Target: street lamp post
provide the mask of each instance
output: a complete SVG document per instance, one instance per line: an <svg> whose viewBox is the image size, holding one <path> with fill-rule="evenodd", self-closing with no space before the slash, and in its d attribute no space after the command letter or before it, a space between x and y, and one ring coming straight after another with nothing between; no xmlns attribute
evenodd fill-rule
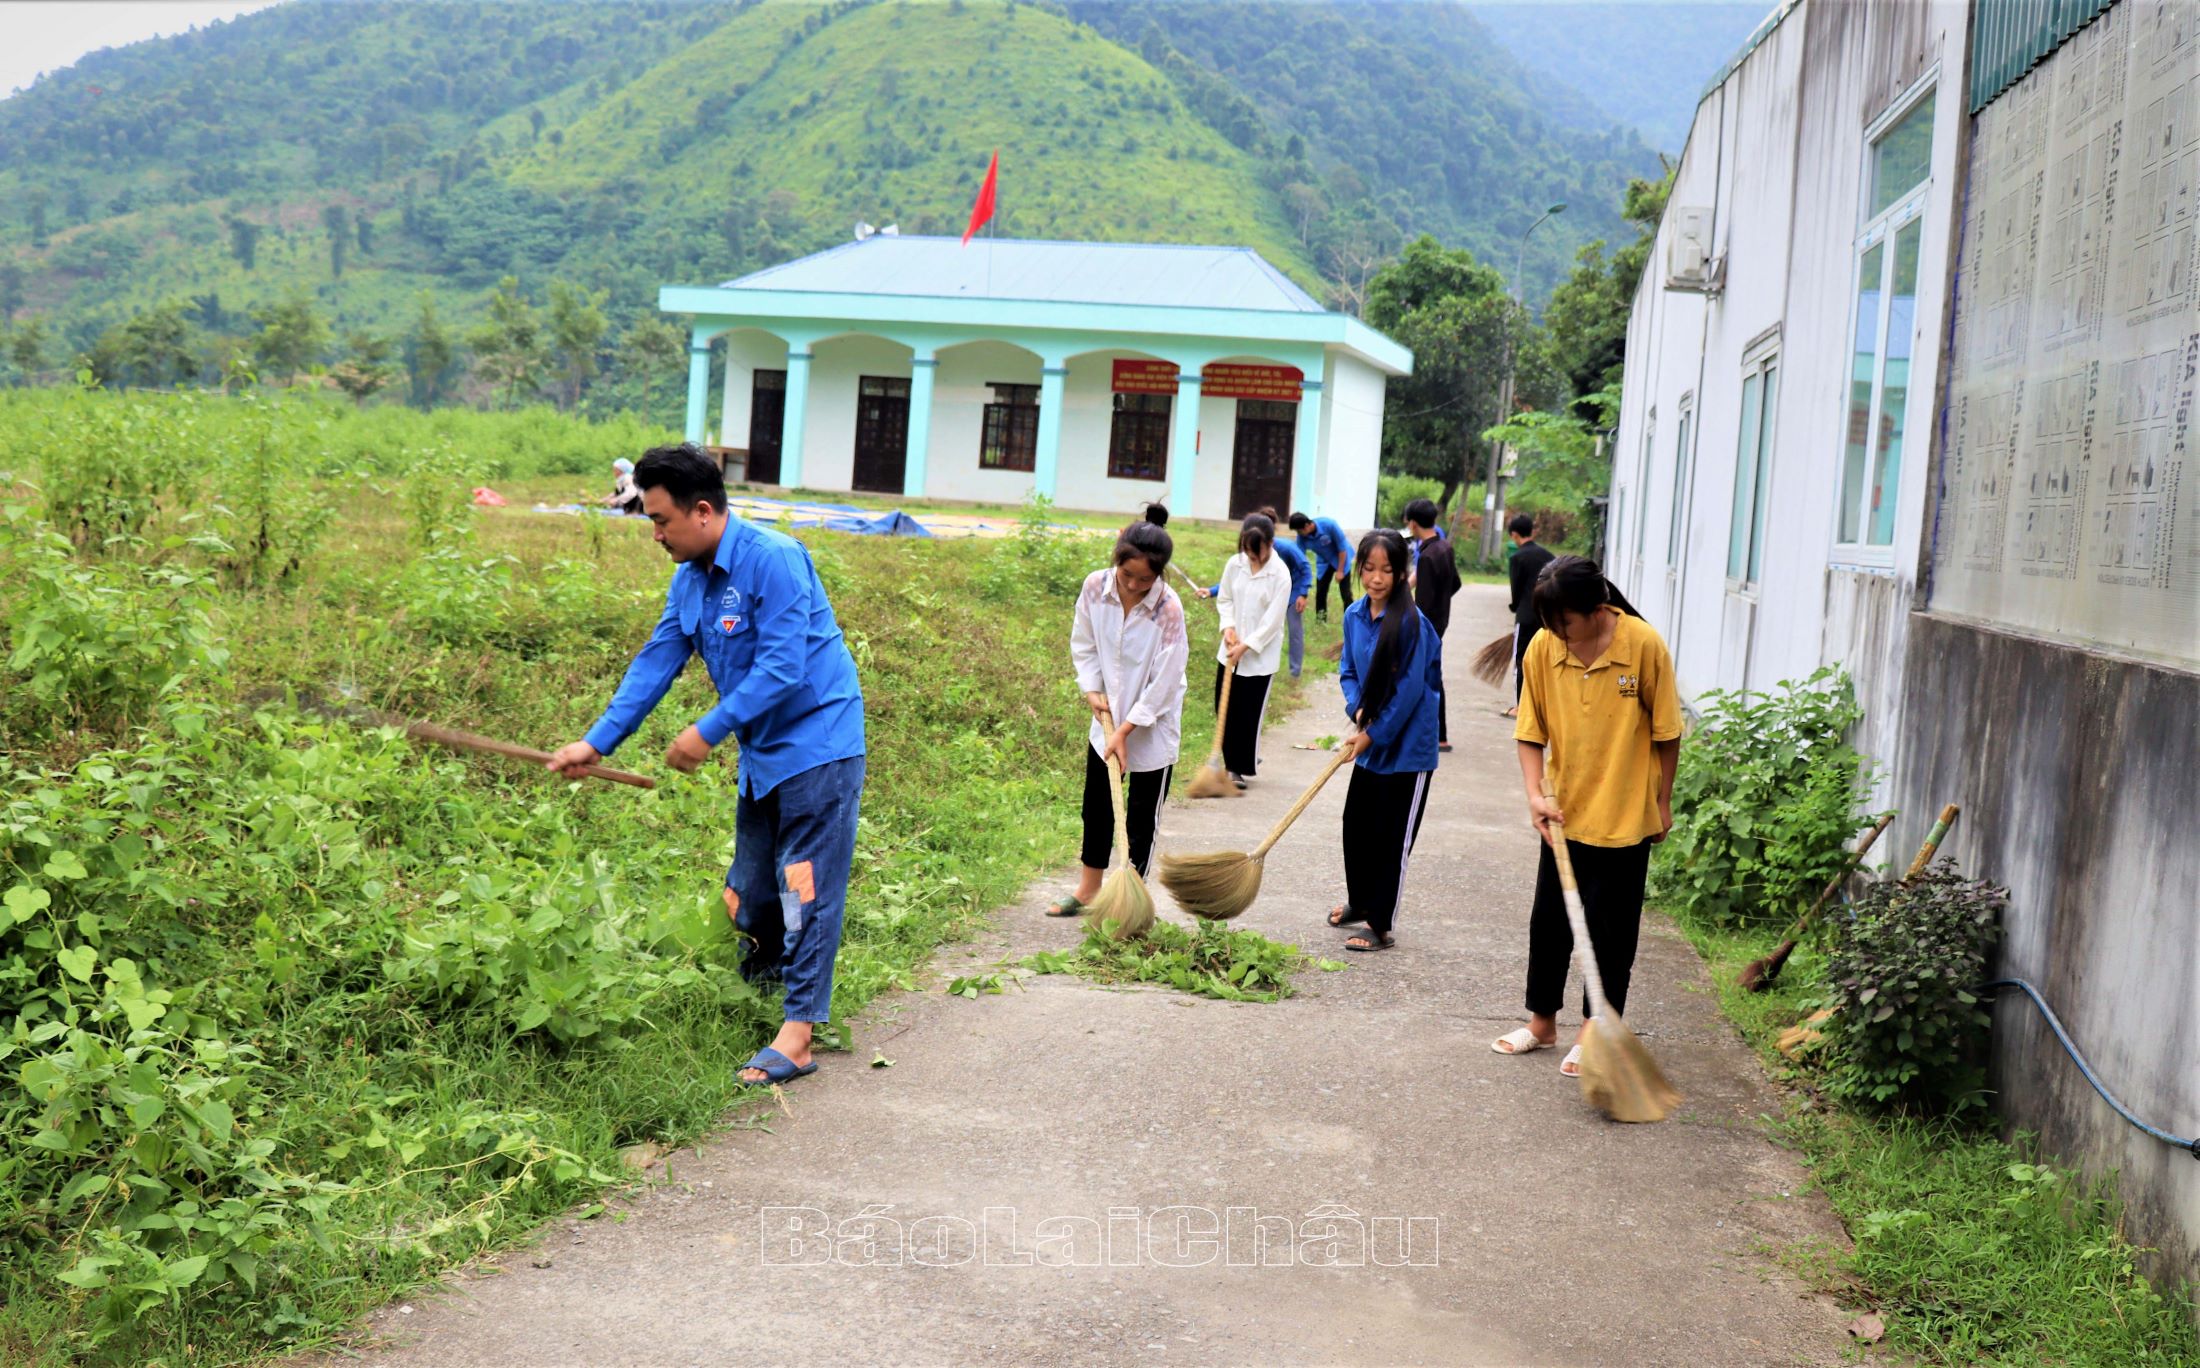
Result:
<svg viewBox="0 0 2200 1368"><path fill-rule="evenodd" d="M1509 447L1500 445L1491 458L1479 557L1485 563L1495 558L1502 544L1502 527L1506 506L1504 492L1512 457ZM1508 315L1505 332L1504 377L1502 381L1497 415L1499 424L1509 421L1513 408L1515 353L1511 321ZM1520 237L1511 292L1515 302L1524 308L1524 286L1522 279L1526 246L1529 238L1543 223L1566 210L1566 202L1551 204Z"/></svg>

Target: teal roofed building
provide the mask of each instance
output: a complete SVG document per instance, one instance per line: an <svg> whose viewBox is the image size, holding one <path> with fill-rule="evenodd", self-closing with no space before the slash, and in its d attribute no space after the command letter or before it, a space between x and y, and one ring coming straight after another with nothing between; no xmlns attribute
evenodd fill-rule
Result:
<svg viewBox="0 0 2200 1368"><path fill-rule="evenodd" d="M1385 379L1411 372L1411 352L1358 320L1327 309L1247 248L873 236L715 286L664 286L659 308L692 319L686 436L722 447L730 476L754 483L1016 504L1035 492L1067 508L1118 511L1160 498L1178 515L1227 519L1266 504L1333 516L1355 526L1374 522ZM724 383L712 413L713 352L722 349Z"/></svg>

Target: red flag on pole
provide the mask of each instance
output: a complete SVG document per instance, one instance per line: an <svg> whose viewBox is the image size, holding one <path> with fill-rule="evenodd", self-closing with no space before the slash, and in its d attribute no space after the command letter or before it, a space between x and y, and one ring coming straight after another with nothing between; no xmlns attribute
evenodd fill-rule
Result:
<svg viewBox="0 0 2200 1368"><path fill-rule="evenodd" d="M976 198L968 225L962 239L964 246L992 218L995 206L998 165L998 151L993 155L981 186Z"/></svg>

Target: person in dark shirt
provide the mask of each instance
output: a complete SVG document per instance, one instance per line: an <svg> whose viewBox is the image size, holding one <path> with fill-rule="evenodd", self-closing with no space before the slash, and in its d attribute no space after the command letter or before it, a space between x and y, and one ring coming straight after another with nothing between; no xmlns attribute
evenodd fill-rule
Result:
<svg viewBox="0 0 2200 1368"><path fill-rule="evenodd" d="M1461 586L1453 547L1437 528L1441 516L1433 500L1419 497L1409 503L1404 511L1407 535L1411 538L1412 586L1415 603L1440 640L1448 627L1451 600ZM1440 752L1451 751L1441 675L1434 679Z"/></svg>
<svg viewBox="0 0 2200 1368"><path fill-rule="evenodd" d="M1523 658L1532 639L1541 628L1533 602L1535 583L1543 568L1555 558L1552 553L1533 540L1534 521L1528 514L1516 514L1508 522L1508 534L1515 548L1509 562L1510 606L1515 615L1513 663L1516 685L1516 706L1506 710L1504 716L1515 716L1521 689Z"/></svg>

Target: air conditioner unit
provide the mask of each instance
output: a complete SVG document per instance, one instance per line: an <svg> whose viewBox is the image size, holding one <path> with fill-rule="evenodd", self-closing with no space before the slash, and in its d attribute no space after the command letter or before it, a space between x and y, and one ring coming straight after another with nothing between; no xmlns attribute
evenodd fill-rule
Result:
<svg viewBox="0 0 2200 1368"><path fill-rule="evenodd" d="M1722 289L1725 270L1724 256L1713 258L1710 241L1710 210L1702 208L1681 208L1668 211L1673 230L1668 243L1668 258L1665 288L1669 290L1716 294Z"/></svg>

